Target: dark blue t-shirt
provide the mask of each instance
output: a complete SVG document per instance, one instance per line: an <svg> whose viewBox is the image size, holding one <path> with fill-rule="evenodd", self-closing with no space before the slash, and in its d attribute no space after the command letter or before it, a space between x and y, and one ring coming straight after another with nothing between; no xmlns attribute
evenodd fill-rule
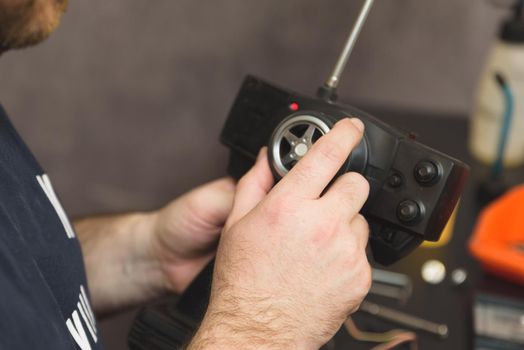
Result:
<svg viewBox="0 0 524 350"><path fill-rule="evenodd" d="M55 194L50 181L10 123L4 111L0 105L0 350L27 350L31 349L58 350L98 350L102 349L93 312L90 304L84 265L79 242L71 225Z"/></svg>

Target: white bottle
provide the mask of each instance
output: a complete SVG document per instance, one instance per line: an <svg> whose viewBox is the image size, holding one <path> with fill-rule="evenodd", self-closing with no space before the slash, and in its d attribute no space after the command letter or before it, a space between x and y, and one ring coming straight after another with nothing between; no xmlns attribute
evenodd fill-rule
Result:
<svg viewBox="0 0 524 350"><path fill-rule="evenodd" d="M486 164L491 165L496 161L500 139L501 131L506 105L506 98L500 86L495 79L497 73L505 78L514 98L514 108L506 146L504 152L503 163L505 167L512 167L524 164L524 20L522 10L523 1L519 1L515 9L516 14L514 18L504 23L499 39L492 49L485 69L480 82L470 126L470 150L477 159Z"/></svg>

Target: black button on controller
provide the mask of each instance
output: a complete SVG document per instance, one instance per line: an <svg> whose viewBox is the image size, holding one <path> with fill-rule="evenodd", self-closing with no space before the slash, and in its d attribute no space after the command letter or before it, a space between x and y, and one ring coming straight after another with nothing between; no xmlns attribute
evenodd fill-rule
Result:
<svg viewBox="0 0 524 350"><path fill-rule="evenodd" d="M439 175L439 170L437 166L433 162L429 161L420 161L416 166L414 172L415 179L420 183L424 185L432 184L435 180L436 181Z"/></svg>
<svg viewBox="0 0 524 350"><path fill-rule="evenodd" d="M393 188L396 188L401 186L403 182L402 176L401 175L397 173L392 173L394 174L390 175L387 181L388 185Z"/></svg>
<svg viewBox="0 0 524 350"><path fill-rule="evenodd" d="M411 223L420 218L421 212L420 206L413 200L405 200L398 205L397 212L397 216L400 221L404 223Z"/></svg>

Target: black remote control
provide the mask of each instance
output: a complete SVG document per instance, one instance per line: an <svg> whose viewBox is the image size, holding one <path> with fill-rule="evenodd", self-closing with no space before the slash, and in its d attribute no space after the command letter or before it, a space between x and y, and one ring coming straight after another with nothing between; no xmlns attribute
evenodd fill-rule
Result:
<svg viewBox="0 0 524 350"><path fill-rule="evenodd" d="M370 195L361 212L371 225L370 244L374 259L385 266L393 263L411 252L425 240L434 241L438 240L456 205L464 186L468 173L468 167L462 162L426 146L368 114L353 107L307 97L274 86L252 76L247 76L237 97L222 132L221 141L231 149L228 173L238 179L252 166L260 149L264 146L268 146L270 165L277 182L304 156L315 141L330 130L338 120L348 117L357 117L366 125L363 139L342 167L339 174L352 171L362 174L370 183Z"/></svg>

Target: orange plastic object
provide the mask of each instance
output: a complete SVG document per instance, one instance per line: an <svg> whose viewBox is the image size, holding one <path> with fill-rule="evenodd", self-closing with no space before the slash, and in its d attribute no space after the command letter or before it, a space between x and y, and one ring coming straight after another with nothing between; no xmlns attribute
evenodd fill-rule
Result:
<svg viewBox="0 0 524 350"><path fill-rule="evenodd" d="M520 186L512 190L496 201L491 204L481 213L472 237L469 243L469 248L471 252L481 263L485 269L508 280L524 285L524 186Z"/></svg>

